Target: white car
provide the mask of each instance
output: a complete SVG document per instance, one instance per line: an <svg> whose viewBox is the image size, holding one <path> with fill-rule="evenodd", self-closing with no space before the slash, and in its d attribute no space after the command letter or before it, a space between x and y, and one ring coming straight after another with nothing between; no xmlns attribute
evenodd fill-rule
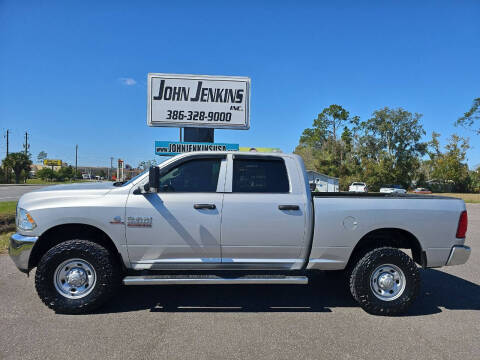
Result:
<svg viewBox="0 0 480 360"><path fill-rule="evenodd" d="M368 188L365 182L353 182L349 187L349 192L368 192Z"/></svg>
<svg viewBox="0 0 480 360"><path fill-rule="evenodd" d="M399 185L387 185L380 188L380 193L393 193L402 194L406 194L407 191L404 189Z"/></svg>

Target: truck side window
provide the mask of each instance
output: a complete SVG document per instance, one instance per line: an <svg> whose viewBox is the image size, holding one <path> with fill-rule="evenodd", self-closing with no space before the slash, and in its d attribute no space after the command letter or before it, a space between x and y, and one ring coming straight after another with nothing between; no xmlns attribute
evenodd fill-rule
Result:
<svg viewBox="0 0 480 360"><path fill-rule="evenodd" d="M222 159L216 158L214 159L198 159L185 162L173 168L167 173L160 178L159 191L162 192L216 192L221 160Z"/></svg>
<svg viewBox="0 0 480 360"><path fill-rule="evenodd" d="M253 159L234 159L233 168L233 179L232 190L233 192L268 193L284 193L289 192L289 184L287 172L284 161L280 158L276 159Z"/></svg>

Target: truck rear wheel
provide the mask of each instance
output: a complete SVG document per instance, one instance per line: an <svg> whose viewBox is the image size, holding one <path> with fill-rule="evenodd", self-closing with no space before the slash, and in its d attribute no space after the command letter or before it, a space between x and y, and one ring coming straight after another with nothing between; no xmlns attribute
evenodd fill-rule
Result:
<svg viewBox="0 0 480 360"><path fill-rule="evenodd" d="M120 284L120 271L117 261L107 249L96 243L86 240L69 240L53 247L42 257L36 271L35 282L37 292L42 301L50 308L60 313L78 314L92 311L102 305L115 293Z"/></svg>
<svg viewBox="0 0 480 360"><path fill-rule="evenodd" d="M350 289L353 296L363 309L371 314L380 315L396 315L406 312L417 296L419 292L420 284L420 273L414 261L407 255L398 249L385 247L376 249L368 253L358 261L353 270L350 277Z"/></svg>

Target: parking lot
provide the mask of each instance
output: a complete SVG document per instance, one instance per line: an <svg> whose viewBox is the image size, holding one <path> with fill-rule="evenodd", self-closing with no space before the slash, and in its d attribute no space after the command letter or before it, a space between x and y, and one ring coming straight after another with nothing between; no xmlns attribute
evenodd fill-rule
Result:
<svg viewBox="0 0 480 360"><path fill-rule="evenodd" d="M0 256L0 359L64 359L70 357L90 359L121 358L156 359L405 359L479 359L480 349L480 204L473 205L468 204L469 222L468 243L473 249L470 261L462 266L422 271L423 286L420 296L408 315L401 317L382 317L367 315L352 299L340 276L328 273L320 274L307 286L296 285L216 286L125 287L117 297L95 314L85 315L57 315L43 305L35 293L33 273L28 277L18 271L7 256Z"/></svg>

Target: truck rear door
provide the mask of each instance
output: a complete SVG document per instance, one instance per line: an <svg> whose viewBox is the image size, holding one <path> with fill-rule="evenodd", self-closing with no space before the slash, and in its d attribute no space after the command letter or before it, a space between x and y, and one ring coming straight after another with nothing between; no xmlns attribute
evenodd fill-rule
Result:
<svg viewBox="0 0 480 360"><path fill-rule="evenodd" d="M222 265L230 263L232 268L275 269L286 269L299 268L303 262L301 255L305 245L305 231L306 221L305 208L306 204L305 190L298 185L304 185L304 179L300 180L296 162L291 158L275 156L243 155L228 155L227 177L223 204L221 232Z"/></svg>

